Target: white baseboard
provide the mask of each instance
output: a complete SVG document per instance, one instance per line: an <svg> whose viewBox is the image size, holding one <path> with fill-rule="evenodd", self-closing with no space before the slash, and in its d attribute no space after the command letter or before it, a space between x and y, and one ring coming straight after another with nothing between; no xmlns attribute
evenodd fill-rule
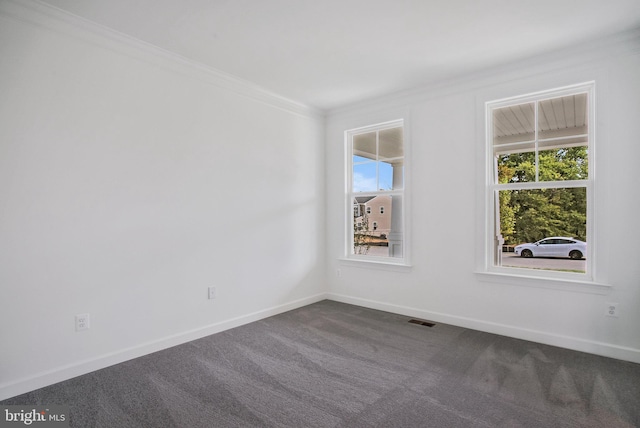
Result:
<svg viewBox="0 0 640 428"><path fill-rule="evenodd" d="M640 364L640 349L629 348L610 344L515 327L507 325L423 310L419 309L333 293L320 293L315 295L234 318L149 342L87 360L77 362L12 382L0 384L0 400L2 400L117 364L204 337L327 299L383 311L445 323L458 326L579 351L632 362Z"/></svg>
<svg viewBox="0 0 640 428"><path fill-rule="evenodd" d="M607 343L587 340L578 338L522 328L470 318L429 311L350 296L333 293L327 293L327 299L335 301L398 314L413 317L420 318L486 332L534 342L603 356L636 363L640 363L640 349L625 347Z"/></svg>
<svg viewBox="0 0 640 428"><path fill-rule="evenodd" d="M0 401L9 398L101 369L152 353L240 326L327 299L326 293L320 293L315 295L223 321L160 339L144 343L87 360L76 362L15 381L0 384Z"/></svg>

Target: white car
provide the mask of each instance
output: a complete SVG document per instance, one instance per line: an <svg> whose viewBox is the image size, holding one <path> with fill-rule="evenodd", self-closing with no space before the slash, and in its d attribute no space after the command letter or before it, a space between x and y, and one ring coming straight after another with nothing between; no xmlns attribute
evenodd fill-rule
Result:
<svg viewBox="0 0 640 428"><path fill-rule="evenodd" d="M549 237L533 243L528 243L519 245L514 248L515 254L524 257L567 257L578 260L586 256L587 248L585 242L569 237Z"/></svg>

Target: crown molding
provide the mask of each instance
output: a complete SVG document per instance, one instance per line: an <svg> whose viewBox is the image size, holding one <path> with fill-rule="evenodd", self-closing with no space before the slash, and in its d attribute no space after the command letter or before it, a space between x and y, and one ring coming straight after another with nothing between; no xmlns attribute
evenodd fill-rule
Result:
<svg viewBox="0 0 640 428"><path fill-rule="evenodd" d="M282 110L299 115L315 118L323 118L324 111L284 97L251 82L208 66L99 24L37 0L0 0L0 17L8 18L49 30L100 47L105 48L170 71L180 73L186 76Z"/></svg>
<svg viewBox="0 0 640 428"><path fill-rule="evenodd" d="M435 79L420 86L401 88L392 92L329 110L325 113L328 119L347 117L385 108L396 108L451 94L471 91L551 72L579 66L600 67L612 58L640 54L640 27L635 29L589 40L582 43L513 61L506 62L489 67L458 74L443 79Z"/></svg>

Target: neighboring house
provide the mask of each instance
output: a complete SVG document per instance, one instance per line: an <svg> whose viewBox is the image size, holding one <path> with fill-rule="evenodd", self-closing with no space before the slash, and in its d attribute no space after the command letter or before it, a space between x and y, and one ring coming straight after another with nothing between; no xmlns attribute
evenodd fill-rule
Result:
<svg viewBox="0 0 640 428"><path fill-rule="evenodd" d="M362 197L356 197L354 201L354 224L356 228L362 227L365 216L368 220L369 226L369 230L373 236L377 236L386 239L391 229L391 207L392 203L391 196L364 196Z"/></svg>

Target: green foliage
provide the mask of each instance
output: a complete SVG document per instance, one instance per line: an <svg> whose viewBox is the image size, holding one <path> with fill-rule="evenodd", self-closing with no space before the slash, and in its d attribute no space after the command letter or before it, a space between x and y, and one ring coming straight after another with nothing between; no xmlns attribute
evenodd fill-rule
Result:
<svg viewBox="0 0 640 428"><path fill-rule="evenodd" d="M513 190L500 191L499 196L501 231L506 244L515 245L525 242L534 242L548 236L569 236L586 241L586 188L578 188L556 188ZM540 151L538 157L539 167L538 182L551 181L579 180L588 178L588 153L586 147L575 147ZM498 179L500 184L511 183L536 182L536 165L535 152L526 152L498 156Z"/></svg>
<svg viewBox="0 0 640 428"><path fill-rule="evenodd" d="M538 151L539 166L539 181L585 180L588 175L588 151L586 146ZM524 152L498 156L498 178L500 184L510 183L531 182L536 181L536 161L534 152Z"/></svg>

